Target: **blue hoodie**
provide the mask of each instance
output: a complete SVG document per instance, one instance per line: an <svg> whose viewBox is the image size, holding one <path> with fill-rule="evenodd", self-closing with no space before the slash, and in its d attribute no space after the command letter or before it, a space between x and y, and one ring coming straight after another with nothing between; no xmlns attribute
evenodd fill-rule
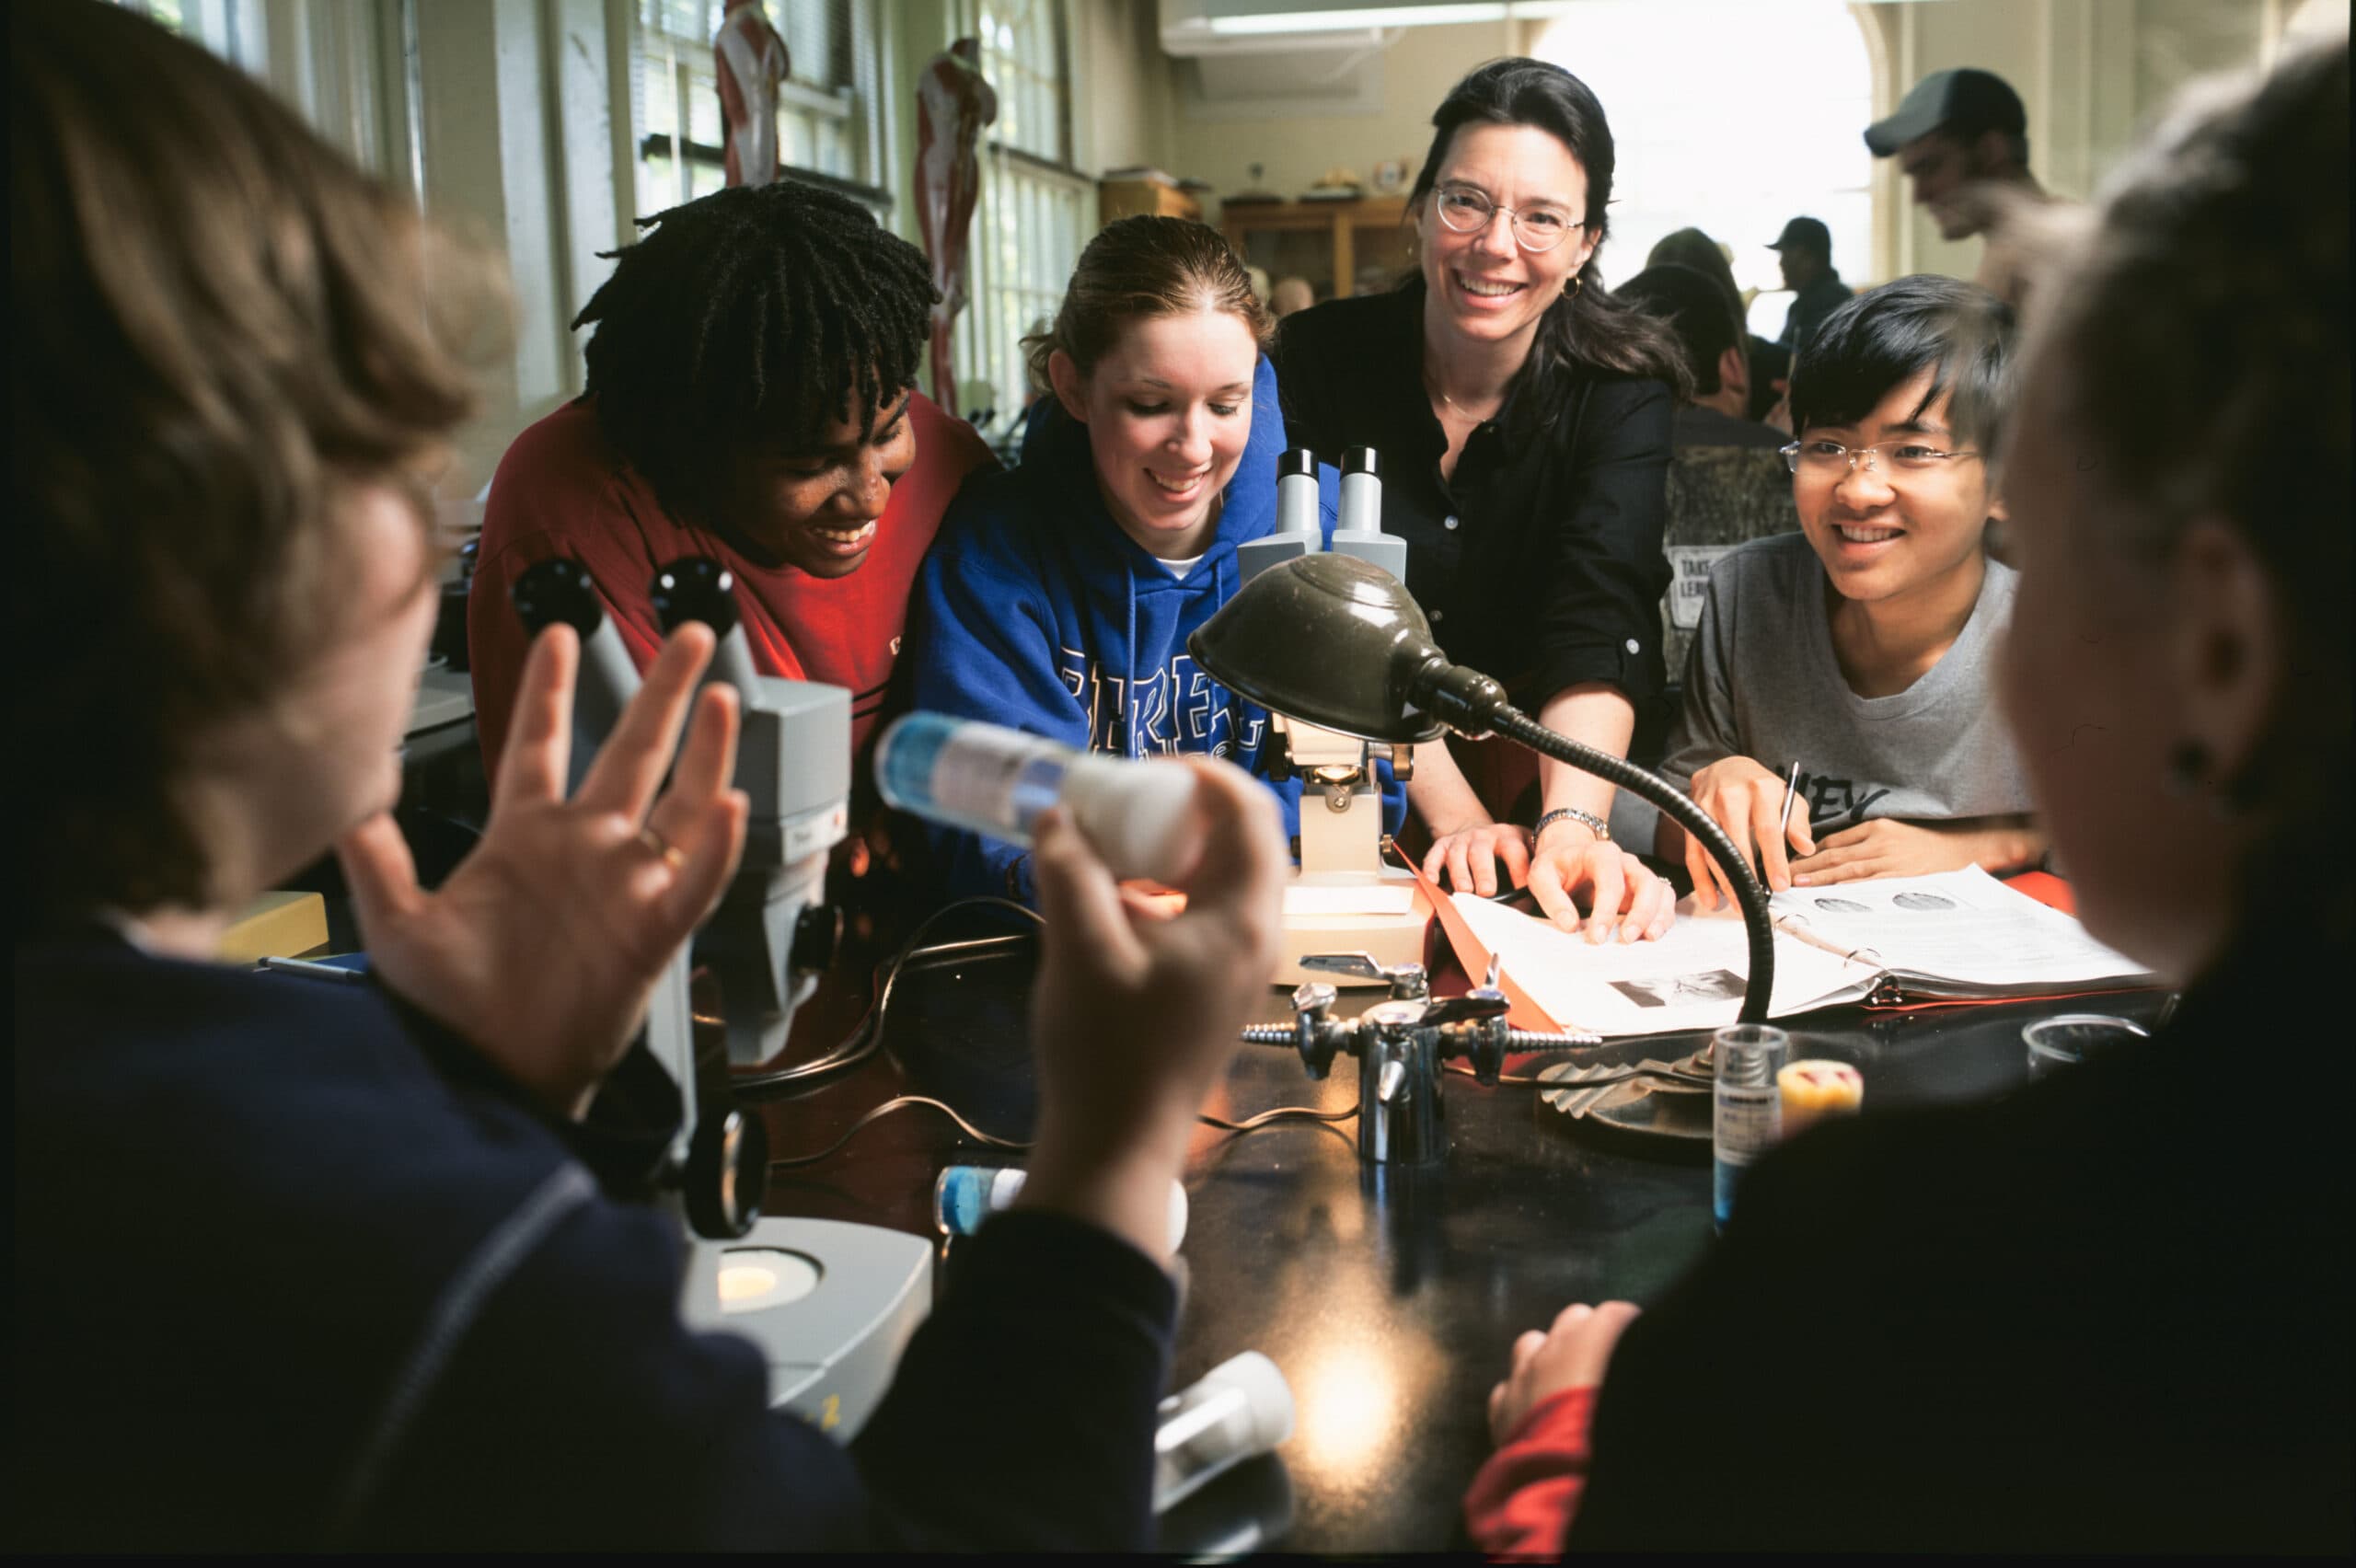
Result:
<svg viewBox="0 0 2356 1568"><path fill-rule="evenodd" d="M1222 499L1216 539L1183 581L1121 531L1100 495L1086 427L1048 398L1035 412L1017 468L971 474L946 514L911 599L909 651L916 708L986 721L1082 747L1126 755L1206 752L1260 774L1270 732L1267 714L1211 680L1186 651L1187 636L1228 601L1241 583L1236 547L1276 529L1276 464L1287 444L1273 368L1264 356L1255 370L1248 444ZM953 894L990 894L1034 902L1029 854L1017 846L945 828L928 829ZM1322 532L1331 539L1339 484L1331 467L1320 467ZM1395 832L1404 814L1404 795L1384 767L1386 826ZM1299 783L1270 784L1284 803L1288 834L1298 834Z"/></svg>

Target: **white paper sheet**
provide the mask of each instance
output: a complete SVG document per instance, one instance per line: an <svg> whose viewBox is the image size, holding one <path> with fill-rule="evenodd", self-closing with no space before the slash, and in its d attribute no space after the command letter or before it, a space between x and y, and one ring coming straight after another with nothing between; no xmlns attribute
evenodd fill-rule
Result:
<svg viewBox="0 0 2356 1568"><path fill-rule="evenodd" d="M1803 923L1812 937L1854 951L1872 965L1908 976L1926 976L1995 992L2141 977L2144 966L2090 938L2076 919L2015 891L1977 867L1923 876L1871 879L1819 889L1794 889L1773 896L1770 904L1779 921Z"/></svg>
<svg viewBox="0 0 2356 1568"><path fill-rule="evenodd" d="M1415 892L1414 884L1369 883L1359 884L1330 884L1293 883L1285 888L1283 907L1285 915L1321 916L1349 915L1383 916L1404 916L1411 909Z"/></svg>
<svg viewBox="0 0 2356 1568"><path fill-rule="evenodd" d="M1727 1025L1738 1020L1748 973L1748 937L1739 917L1680 915L1660 941L1590 944L1583 934L1564 932L1550 923L1472 895L1457 895L1454 902L1483 945L1499 959L1504 972L1562 1026L1615 1037ZM1797 941L1778 939L1771 1015L1779 1017L1865 996L1878 974L1875 968Z"/></svg>

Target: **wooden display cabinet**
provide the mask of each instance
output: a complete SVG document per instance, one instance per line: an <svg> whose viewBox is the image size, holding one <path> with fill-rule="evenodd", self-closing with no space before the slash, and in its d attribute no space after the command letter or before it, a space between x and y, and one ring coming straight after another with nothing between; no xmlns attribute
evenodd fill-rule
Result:
<svg viewBox="0 0 2356 1568"><path fill-rule="evenodd" d="M1229 204L1221 213L1221 228L1245 263L1265 269L1272 283L1290 275L1307 279L1320 301L1388 288L1413 265L1405 197L1389 196L1343 200Z"/></svg>

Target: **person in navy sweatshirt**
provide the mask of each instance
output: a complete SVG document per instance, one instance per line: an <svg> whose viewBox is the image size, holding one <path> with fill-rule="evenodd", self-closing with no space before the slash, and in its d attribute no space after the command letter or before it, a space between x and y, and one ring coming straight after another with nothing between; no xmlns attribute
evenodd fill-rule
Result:
<svg viewBox="0 0 2356 1568"><path fill-rule="evenodd" d="M248 76L138 14L96 0L9 8L12 514L19 733L44 772L14 803L14 1153L6 1543L12 1551L939 1549L1137 1551L1150 1540L1155 1409L1171 1368L1167 1199L1200 1108L1277 958L1284 847L1265 790L1229 765L1192 758L1203 844L1175 917L1137 916L1089 845L1050 813L1034 859L1046 930L1032 1021L1038 1065L1036 1136L1019 1205L965 1244L883 1401L848 1448L770 1403L767 1367L749 1342L682 1323L682 1228L646 1195L678 1109L590 1101L645 1055L631 1044L654 983L726 885L746 833L732 692L692 697L712 638L691 625L666 643L577 791L566 797L576 633L560 625L531 646L482 843L433 892L422 891L387 806L439 595L425 479L472 402L461 358L491 266L437 238L410 200L361 175ZM351 986L212 963L236 911L334 847L352 887L374 978Z"/></svg>
<svg viewBox="0 0 2356 1568"><path fill-rule="evenodd" d="M1218 232L1188 219L1138 215L1108 225L1084 249L1051 330L1029 340L1033 381L1051 390L1032 421L1017 468L968 477L920 572L910 616L915 707L997 723L1089 749L1138 757L1193 753L1225 757L1265 776L1272 750L1269 715L1213 681L1187 652L1187 638L1241 586L1237 547L1275 530L1276 461L1288 444L1273 368L1261 350L1272 325L1240 260ZM929 829L951 892L1035 899L1031 858L1021 847L951 829ZM1382 765L1387 825L1397 829L1405 801ZM1330 536L1336 479L1321 470L1321 524ZM1298 781L1270 782L1297 833Z"/></svg>

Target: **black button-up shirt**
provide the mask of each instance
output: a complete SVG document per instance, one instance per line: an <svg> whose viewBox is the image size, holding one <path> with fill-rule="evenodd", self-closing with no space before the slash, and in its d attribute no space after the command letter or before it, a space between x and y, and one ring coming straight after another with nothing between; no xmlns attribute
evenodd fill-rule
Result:
<svg viewBox="0 0 2356 1568"><path fill-rule="evenodd" d="M1617 686L1643 714L1664 686L1659 604L1671 578L1662 547L1673 403L1665 385L1582 367L1558 372L1543 386L1518 377L1499 415L1469 435L1450 479L1439 473L1447 441L1421 378L1423 288L1415 284L1395 292L1334 301L1286 318L1274 353L1289 439L1336 463L1346 447L1372 446L1381 454L1382 527L1408 540L1407 584L1449 658L1498 678L1530 713L1570 686L1597 681Z"/></svg>

